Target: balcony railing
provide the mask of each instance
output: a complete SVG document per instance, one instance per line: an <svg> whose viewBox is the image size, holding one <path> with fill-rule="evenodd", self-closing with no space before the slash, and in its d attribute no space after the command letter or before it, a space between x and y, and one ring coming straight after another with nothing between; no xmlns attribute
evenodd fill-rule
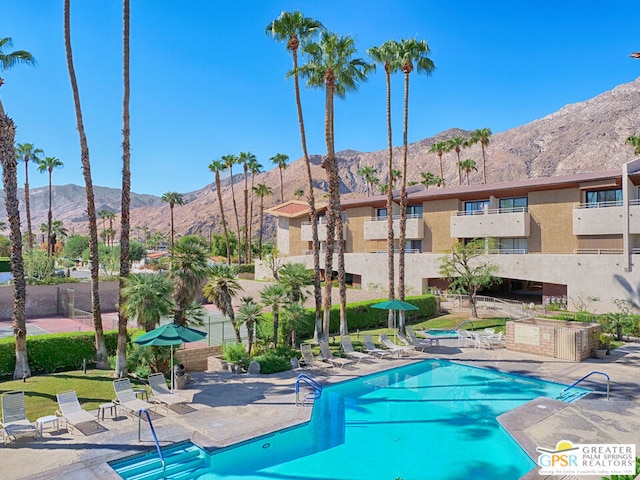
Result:
<svg viewBox="0 0 640 480"><path fill-rule="evenodd" d="M499 214L518 213L524 213L528 212L528 207L511 207L509 208L487 209L466 211L462 211L452 212L452 216L460 216L487 215Z"/></svg>
<svg viewBox="0 0 640 480"><path fill-rule="evenodd" d="M422 249L406 249L404 254L419 254L423 253ZM367 250L366 253L379 254L386 254L389 252L386 250ZM396 247L394 250L394 254L395 254L399 253L399 249Z"/></svg>
<svg viewBox="0 0 640 480"><path fill-rule="evenodd" d="M388 217L386 216L372 216L369 221L387 221ZM407 214L406 217L408 219L413 219L422 218L422 214ZM401 216L399 215L393 215L392 219L395 221L396 220L400 220Z"/></svg>
<svg viewBox="0 0 640 480"><path fill-rule="evenodd" d="M618 255L623 254L623 249L574 249L574 254L609 255Z"/></svg>
<svg viewBox="0 0 640 480"><path fill-rule="evenodd" d="M574 209L580 209L599 208L618 207L623 205L622 200L615 200L617 201L597 202L591 202L578 204L574 205ZM637 205L639 203L631 203L635 201L628 202L633 205L633 204Z"/></svg>
<svg viewBox="0 0 640 480"><path fill-rule="evenodd" d="M521 248L523 249L491 249L487 252L490 254L528 254L528 249Z"/></svg>
<svg viewBox="0 0 640 480"><path fill-rule="evenodd" d="M325 225L327 222L326 217L319 217L318 220L317 224L320 225ZM311 226L312 224L312 222L310 221L306 221L301 223L302 226Z"/></svg>

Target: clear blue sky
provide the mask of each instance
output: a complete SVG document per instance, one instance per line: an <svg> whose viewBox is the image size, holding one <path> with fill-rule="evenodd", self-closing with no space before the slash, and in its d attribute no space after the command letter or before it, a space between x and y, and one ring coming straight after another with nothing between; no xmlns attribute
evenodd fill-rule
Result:
<svg viewBox="0 0 640 480"><path fill-rule="evenodd" d="M390 39L415 38L428 40L437 69L431 77L411 75L409 142L417 141L453 127L468 129L488 127L496 133L539 119L569 103L581 101L640 77L640 61L628 58L629 53L640 50L637 1L508 1L352 0L295 1L131 0L131 108L132 190L138 193L191 192L214 181L207 167L211 160L230 153L252 151L267 170L272 168L268 158L281 151L295 161L301 154L292 82L284 77L292 62L284 46L265 36L264 27L284 10L301 10L338 34L355 36L360 55L366 58L366 49ZM5 110L17 122L17 142L31 142L64 162L64 168L53 173L54 184L83 183L72 98L64 51L62 0L2 0L0 37L12 37L15 49L27 49L37 58L37 68L20 66L3 74L6 83L0 90ZM90 152L94 185L121 187L122 30L121 0L71 0L72 43ZM358 92L336 102L336 148L372 151L386 148L385 89L383 70L379 69ZM324 94L319 90L302 90L310 153L324 154ZM393 78L394 145L402 144L402 77ZM47 177L32 170L31 188L47 185ZM19 170L19 185L24 184L23 169Z"/></svg>

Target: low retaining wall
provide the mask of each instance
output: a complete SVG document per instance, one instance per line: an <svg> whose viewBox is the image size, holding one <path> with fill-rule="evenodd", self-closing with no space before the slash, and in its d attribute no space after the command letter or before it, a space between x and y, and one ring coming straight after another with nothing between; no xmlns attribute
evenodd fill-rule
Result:
<svg viewBox="0 0 640 480"><path fill-rule="evenodd" d="M203 348L179 350L175 352L175 357L179 363L182 363L187 371L206 371L208 367L207 359L211 356L222 356L222 346L209 346Z"/></svg>

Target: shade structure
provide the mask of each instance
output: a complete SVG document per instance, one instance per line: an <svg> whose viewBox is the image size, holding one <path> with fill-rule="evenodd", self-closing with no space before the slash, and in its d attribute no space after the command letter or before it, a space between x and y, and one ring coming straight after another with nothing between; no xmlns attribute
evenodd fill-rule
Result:
<svg viewBox="0 0 640 480"><path fill-rule="evenodd" d="M393 299L375 304L371 306L372 308L393 310L394 314L394 341L395 343L396 331L396 311L400 310L405 311L419 310L419 308L411 304L397 299Z"/></svg>
<svg viewBox="0 0 640 480"><path fill-rule="evenodd" d="M159 327L138 337L134 342L143 346L171 346L171 377L172 391L174 386L173 359L173 346L196 341L203 340L208 333L173 323L169 323Z"/></svg>

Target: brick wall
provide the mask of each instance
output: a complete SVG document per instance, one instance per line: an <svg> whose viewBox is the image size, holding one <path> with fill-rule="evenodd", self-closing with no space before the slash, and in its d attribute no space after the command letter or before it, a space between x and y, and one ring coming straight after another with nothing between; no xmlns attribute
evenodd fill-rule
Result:
<svg viewBox="0 0 640 480"><path fill-rule="evenodd" d="M187 372L192 371L206 371L208 367L207 360L209 356L222 356L222 346L209 346L204 348L182 350L175 352L175 357L178 361L178 362L183 364Z"/></svg>

